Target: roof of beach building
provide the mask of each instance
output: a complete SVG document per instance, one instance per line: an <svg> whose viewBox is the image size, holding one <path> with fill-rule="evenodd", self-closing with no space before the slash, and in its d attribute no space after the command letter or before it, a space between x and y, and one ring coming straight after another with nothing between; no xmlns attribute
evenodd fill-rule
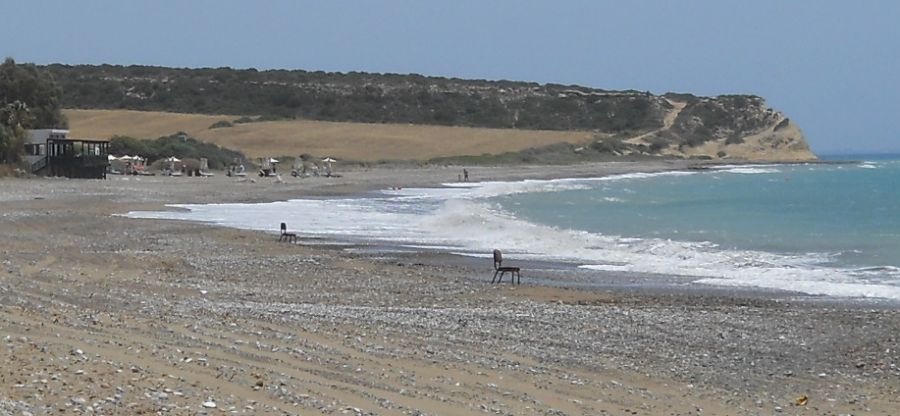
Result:
<svg viewBox="0 0 900 416"><path fill-rule="evenodd" d="M44 142L45 141L53 136L61 136L65 139L69 132L69 129L27 129L26 132L26 137L25 139L28 144Z"/></svg>
<svg viewBox="0 0 900 416"><path fill-rule="evenodd" d="M97 143L108 142L109 140L94 138L76 138L68 137L70 130L66 129L28 129L26 132L25 144L41 144L45 142L49 139L60 139L67 140L90 143Z"/></svg>

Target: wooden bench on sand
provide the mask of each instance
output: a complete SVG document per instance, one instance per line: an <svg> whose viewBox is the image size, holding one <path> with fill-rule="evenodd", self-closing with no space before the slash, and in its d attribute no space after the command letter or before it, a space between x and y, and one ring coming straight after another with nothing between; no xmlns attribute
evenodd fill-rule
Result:
<svg viewBox="0 0 900 416"><path fill-rule="evenodd" d="M287 229L286 223L282 222L280 225L281 230L281 234L278 242L296 242L297 238L296 233L288 232Z"/></svg>
<svg viewBox="0 0 900 416"><path fill-rule="evenodd" d="M511 273L511 283L519 284L521 283L520 268L516 267L502 266L503 259L501 251L496 248L493 252L494 267L495 271L491 283L500 283L505 273Z"/></svg>

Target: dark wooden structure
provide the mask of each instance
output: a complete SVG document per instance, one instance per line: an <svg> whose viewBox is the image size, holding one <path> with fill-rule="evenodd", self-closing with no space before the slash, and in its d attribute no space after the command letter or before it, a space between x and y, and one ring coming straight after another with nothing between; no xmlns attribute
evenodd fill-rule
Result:
<svg viewBox="0 0 900 416"><path fill-rule="evenodd" d="M51 139L46 140L46 175L51 176L62 176L72 178L105 179L109 164L108 155L109 142L97 140L61 139Z"/></svg>
<svg viewBox="0 0 900 416"><path fill-rule="evenodd" d="M511 273L511 283L519 284L521 283L520 268L516 267L502 266L503 259L501 251L496 248L493 252L494 267L495 271L491 283L501 283L504 273ZM499 273L499 279L497 278Z"/></svg>
<svg viewBox="0 0 900 416"><path fill-rule="evenodd" d="M279 240L281 242L296 242L298 236L294 233L288 232L287 229L286 223L282 222L280 225L281 233Z"/></svg>

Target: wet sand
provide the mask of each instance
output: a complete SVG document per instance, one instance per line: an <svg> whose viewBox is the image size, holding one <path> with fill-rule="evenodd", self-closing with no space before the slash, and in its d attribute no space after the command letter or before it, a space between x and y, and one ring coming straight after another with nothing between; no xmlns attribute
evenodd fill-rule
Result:
<svg viewBox="0 0 900 416"><path fill-rule="evenodd" d="M454 181L461 168L426 167L342 171L342 178L274 179L117 177L104 181L48 179L0 179L0 186L0 414L221 414L499 414L504 415L895 414L900 405L900 313L893 307L810 301L787 294L769 296L756 291L678 290L677 278L660 277L668 283L653 290L636 290L626 281L640 276L594 273L591 278L608 283L582 286L553 283L581 279L577 272L538 266L524 272L522 285L490 285L491 264L440 253L360 253L303 240L298 244L278 243L276 235L181 222L129 219L113 215L135 210L162 209L166 203L254 202L362 192L394 186L425 186ZM473 181L588 176L687 167L683 162L642 162L564 167L469 168Z"/></svg>

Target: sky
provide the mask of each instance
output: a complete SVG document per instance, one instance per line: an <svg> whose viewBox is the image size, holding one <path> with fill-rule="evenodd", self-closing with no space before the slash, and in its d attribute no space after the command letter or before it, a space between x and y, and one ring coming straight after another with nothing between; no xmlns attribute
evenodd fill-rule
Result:
<svg viewBox="0 0 900 416"><path fill-rule="evenodd" d="M218 67L407 73L450 77L574 84L607 89L632 89L656 93L687 92L699 95L756 94L799 124L816 154L889 152L900 153L900 134L895 123L900 114L900 1L765 0L521 1L494 0L398 1L203 0L103 1L0 0L5 17L0 25L0 55L14 57L18 62L82 64L134 64L182 67Z"/></svg>

